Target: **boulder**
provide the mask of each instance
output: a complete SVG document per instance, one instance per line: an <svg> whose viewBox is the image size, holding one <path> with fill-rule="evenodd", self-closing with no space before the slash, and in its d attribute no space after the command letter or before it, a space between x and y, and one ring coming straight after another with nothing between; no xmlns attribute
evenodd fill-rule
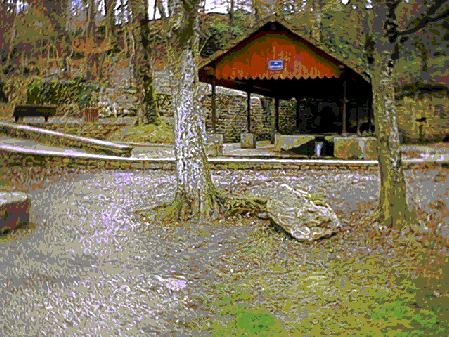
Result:
<svg viewBox="0 0 449 337"><path fill-rule="evenodd" d="M14 229L20 225L27 224L29 221L29 211L31 203L29 198L27 194L19 192L0 192L0 233L5 231Z"/></svg>
<svg viewBox="0 0 449 337"><path fill-rule="evenodd" d="M281 184L277 190L275 195L271 197L267 203L267 210L269 218L277 225L282 228L298 241L312 241L330 237L334 234L341 225L335 213L329 205L321 199L314 197L310 194L301 190L296 190L285 184Z"/></svg>

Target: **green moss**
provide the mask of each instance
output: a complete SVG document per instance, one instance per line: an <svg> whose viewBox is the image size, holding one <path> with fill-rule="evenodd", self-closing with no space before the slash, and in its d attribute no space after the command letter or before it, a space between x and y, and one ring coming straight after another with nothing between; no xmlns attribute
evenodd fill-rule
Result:
<svg viewBox="0 0 449 337"><path fill-rule="evenodd" d="M256 308L249 308L240 305L236 305L232 308L233 314L233 318L224 325L218 324L217 323L213 324L211 335L218 337L231 336L235 337L252 336L266 337L273 336L284 336L288 333L282 326L281 322L272 314L264 309Z"/></svg>
<svg viewBox="0 0 449 337"><path fill-rule="evenodd" d="M34 78L27 86L27 103L48 104L55 104L59 105L63 104L76 103L82 108L94 105L96 105L99 88L98 84L96 84L79 79L67 81L47 81L40 78Z"/></svg>
<svg viewBox="0 0 449 337"><path fill-rule="evenodd" d="M130 142L143 142L163 144L170 144L174 143L174 132L173 128L165 119L161 117L158 123L126 127L113 133L109 138L110 140Z"/></svg>

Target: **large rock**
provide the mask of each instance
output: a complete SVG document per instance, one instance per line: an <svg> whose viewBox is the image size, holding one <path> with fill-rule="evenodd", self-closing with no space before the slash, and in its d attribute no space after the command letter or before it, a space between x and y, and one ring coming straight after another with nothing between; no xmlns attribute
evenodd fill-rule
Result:
<svg viewBox="0 0 449 337"><path fill-rule="evenodd" d="M27 194L19 192L0 192L0 233L5 231L15 229L17 226L27 224L29 221L29 211L31 203L29 198Z"/></svg>
<svg viewBox="0 0 449 337"><path fill-rule="evenodd" d="M267 203L267 209L269 217L275 224L281 227L299 241L313 241L329 237L335 233L337 228L340 227L340 223L335 213L327 203L319 199L315 198L307 192L300 190L296 190L285 184L279 186L277 192Z"/></svg>

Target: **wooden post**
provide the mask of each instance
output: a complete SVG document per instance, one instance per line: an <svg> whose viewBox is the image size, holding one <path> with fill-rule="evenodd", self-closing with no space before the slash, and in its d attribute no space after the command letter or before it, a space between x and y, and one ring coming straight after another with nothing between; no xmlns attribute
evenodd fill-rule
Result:
<svg viewBox="0 0 449 337"><path fill-rule="evenodd" d="M215 79L212 83L211 88L212 89L211 96L211 115L212 129L213 133L216 133L217 116L216 111L216 88Z"/></svg>
<svg viewBox="0 0 449 337"><path fill-rule="evenodd" d="M279 103L279 99L277 96L275 99L275 121L274 125L276 133L277 132L279 132Z"/></svg>
<svg viewBox="0 0 449 337"><path fill-rule="evenodd" d="M371 97L368 97L367 107L368 113L368 131L371 130L371 123L372 123L371 121L372 117L371 119L372 109L372 101Z"/></svg>
<svg viewBox="0 0 449 337"><path fill-rule="evenodd" d="M269 100L268 106L270 115L271 125L271 144L274 144L275 142L275 136L276 132L275 123L275 117L273 107L273 101L271 97Z"/></svg>
<svg viewBox="0 0 449 337"><path fill-rule="evenodd" d="M300 129L300 114L299 103L299 99L298 97L294 98L296 99L296 127L299 133Z"/></svg>
<svg viewBox="0 0 449 337"><path fill-rule="evenodd" d="M343 80L343 95L341 103L342 124L342 135L346 135L347 133L347 99L346 101L347 95L347 85L345 77Z"/></svg>
<svg viewBox="0 0 449 337"><path fill-rule="evenodd" d="M250 133L251 133L251 113L250 115L251 109L251 94L249 90L247 93L247 132Z"/></svg>
<svg viewBox="0 0 449 337"><path fill-rule="evenodd" d="M361 136L360 127L359 109L359 104L360 103L356 102L356 131L358 136Z"/></svg>

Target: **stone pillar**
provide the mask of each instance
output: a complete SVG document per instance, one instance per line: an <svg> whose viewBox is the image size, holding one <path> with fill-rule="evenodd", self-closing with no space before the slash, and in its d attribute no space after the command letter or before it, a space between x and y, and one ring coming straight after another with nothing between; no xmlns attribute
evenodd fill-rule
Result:
<svg viewBox="0 0 449 337"><path fill-rule="evenodd" d="M214 156L214 157L223 155L223 134L213 133L212 134L208 134L207 141L207 152L209 156Z"/></svg>
<svg viewBox="0 0 449 337"><path fill-rule="evenodd" d="M372 100L370 96L367 101L367 105L368 121L368 130L371 130L372 120L371 122L372 116Z"/></svg>
<svg viewBox="0 0 449 337"><path fill-rule="evenodd" d="M254 134L252 133L241 133L240 138L241 136L241 140L240 144L241 148L252 149L256 148L256 138Z"/></svg>

